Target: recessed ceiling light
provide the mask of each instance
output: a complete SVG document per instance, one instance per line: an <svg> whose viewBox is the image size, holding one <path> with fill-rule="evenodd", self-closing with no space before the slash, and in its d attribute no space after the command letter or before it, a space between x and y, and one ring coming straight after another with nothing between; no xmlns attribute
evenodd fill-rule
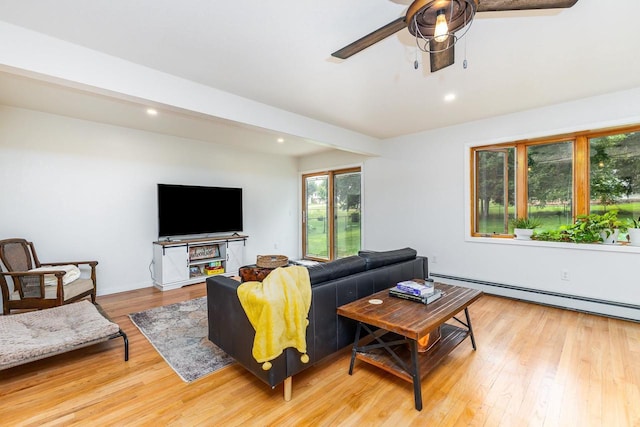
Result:
<svg viewBox="0 0 640 427"><path fill-rule="evenodd" d="M284 143L284 139L283 138L279 138L278 137L277 142L280 144Z"/></svg>
<svg viewBox="0 0 640 427"><path fill-rule="evenodd" d="M158 111L152 108L148 108L146 111L148 115L152 116L156 116L158 115Z"/></svg>
<svg viewBox="0 0 640 427"><path fill-rule="evenodd" d="M444 96L444 101L446 102L450 102L456 99L456 95L453 93L449 93Z"/></svg>

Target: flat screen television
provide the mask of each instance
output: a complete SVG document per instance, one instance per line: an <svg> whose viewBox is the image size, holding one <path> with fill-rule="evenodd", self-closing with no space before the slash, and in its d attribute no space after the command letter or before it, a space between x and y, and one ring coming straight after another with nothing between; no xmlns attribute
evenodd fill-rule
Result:
<svg viewBox="0 0 640 427"><path fill-rule="evenodd" d="M163 184L158 184L157 189L158 205L159 237L187 236L228 232L238 232L243 230L243 217L242 188L214 187Z"/></svg>

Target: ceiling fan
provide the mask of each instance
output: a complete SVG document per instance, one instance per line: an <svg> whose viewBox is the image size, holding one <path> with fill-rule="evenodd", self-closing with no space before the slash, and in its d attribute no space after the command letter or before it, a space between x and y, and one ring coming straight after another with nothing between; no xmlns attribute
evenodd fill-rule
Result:
<svg viewBox="0 0 640 427"><path fill-rule="evenodd" d="M457 40L463 36L469 28L476 12L525 10L567 8L571 7L579 0L415 0L409 7L405 16L397 19L331 54L335 58L346 59L355 54L405 28L415 37L419 49L430 54L431 73L454 64L454 46ZM456 36L456 31L465 29L460 37Z"/></svg>

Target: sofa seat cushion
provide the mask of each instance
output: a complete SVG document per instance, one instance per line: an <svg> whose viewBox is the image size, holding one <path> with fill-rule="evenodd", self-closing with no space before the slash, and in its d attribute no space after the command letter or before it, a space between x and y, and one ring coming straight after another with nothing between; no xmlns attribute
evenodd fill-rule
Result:
<svg viewBox="0 0 640 427"><path fill-rule="evenodd" d="M400 249L380 252L368 251L360 251L358 255L365 260L366 266L366 271L384 266L413 259L415 259L417 255L417 251L408 247Z"/></svg>
<svg viewBox="0 0 640 427"><path fill-rule="evenodd" d="M312 286L316 284L347 276L364 271L366 264L364 259L358 256L353 256L349 257L343 258L337 260L308 267L310 281Z"/></svg>

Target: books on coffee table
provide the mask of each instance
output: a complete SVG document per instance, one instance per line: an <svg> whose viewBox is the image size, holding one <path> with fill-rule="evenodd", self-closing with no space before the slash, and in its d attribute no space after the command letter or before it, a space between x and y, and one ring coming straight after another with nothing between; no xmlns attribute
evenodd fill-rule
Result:
<svg viewBox="0 0 640 427"><path fill-rule="evenodd" d="M429 279L429 280L414 279L416 280L411 280L399 282L396 286L399 290L408 294L419 296L427 296L433 294L435 289L433 280Z"/></svg>
<svg viewBox="0 0 640 427"><path fill-rule="evenodd" d="M398 286L389 289L389 295L397 298L401 298L426 304L432 303L442 297L442 291L438 289L434 289L433 293L423 296L419 295L415 295L411 293L408 293L398 288Z"/></svg>

